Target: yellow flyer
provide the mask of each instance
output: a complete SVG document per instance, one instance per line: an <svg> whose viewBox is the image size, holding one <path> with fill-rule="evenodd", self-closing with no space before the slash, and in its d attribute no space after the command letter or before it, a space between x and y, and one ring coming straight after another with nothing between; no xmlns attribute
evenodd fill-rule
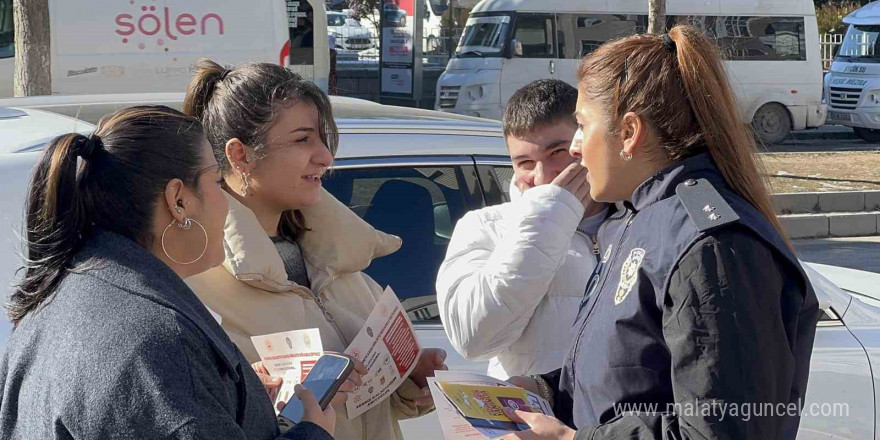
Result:
<svg viewBox="0 0 880 440"><path fill-rule="evenodd" d="M508 422L512 421L503 413L503 408L532 412L536 411L529 403L529 397L523 389L515 387L499 386L473 385L445 382L437 382L447 397L464 417L472 419L495 420L493 421Z"/></svg>

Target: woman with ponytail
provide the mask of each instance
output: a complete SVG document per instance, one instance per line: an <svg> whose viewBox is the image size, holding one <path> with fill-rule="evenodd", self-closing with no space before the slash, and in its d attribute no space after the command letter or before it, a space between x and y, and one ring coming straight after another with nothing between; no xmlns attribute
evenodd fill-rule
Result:
<svg viewBox="0 0 880 440"><path fill-rule="evenodd" d="M186 280L202 301L221 316L224 330L251 362L260 361L251 337L300 329L317 328L323 349L342 353L356 337L384 289L362 271L375 259L389 254L401 247L400 238L377 231L323 188L320 180L333 161L339 138L329 98L315 85L283 67L266 63L245 64L230 70L206 59L198 64L186 97L183 111L201 120L225 180L224 190L230 207L224 232L226 258L223 265ZM444 367L445 351L425 348L412 372L395 392L359 417L337 419L335 437L341 440L402 440L398 420L421 416L434 409L425 378ZM338 411L345 411L346 395L360 383L360 375L367 371L359 361L334 401ZM283 378L261 376L269 393L276 394Z"/></svg>
<svg viewBox="0 0 880 440"><path fill-rule="evenodd" d="M14 328L0 366L0 439L273 439L279 436L274 410L259 379L207 309L181 279L210 269L223 261L223 229L228 208L221 186L222 176L198 120L166 107L132 107L104 117L93 135L66 134L51 142L37 165L30 186L26 210L25 267L6 307ZM323 413L312 394L300 389L308 420L281 438L331 440L334 423L333 409Z"/></svg>
<svg viewBox="0 0 880 440"><path fill-rule="evenodd" d="M592 199L618 204L619 209L600 227L598 240L603 257L590 282L575 324L569 355L561 370L531 378L515 378L515 382L551 397L559 419L518 412L509 415L533 427L510 438L544 439L795 439L807 383L812 346L819 314L817 299L776 217L762 177L752 135L737 119L735 101L716 47L696 29L678 25L666 35L636 35L607 43L584 59L579 69L578 130L570 151L588 170Z"/></svg>

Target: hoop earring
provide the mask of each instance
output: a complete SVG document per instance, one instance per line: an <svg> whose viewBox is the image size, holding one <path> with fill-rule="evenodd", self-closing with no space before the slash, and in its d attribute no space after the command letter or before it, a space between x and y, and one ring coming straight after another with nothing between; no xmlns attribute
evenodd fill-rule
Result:
<svg viewBox="0 0 880 440"><path fill-rule="evenodd" d="M245 198L248 194L249 188L250 187L249 180L249 173L242 173L242 186L241 188L242 194Z"/></svg>
<svg viewBox="0 0 880 440"><path fill-rule="evenodd" d="M631 160L633 156L632 154L625 151L626 150L621 150L620 153L620 157L623 161L627 161Z"/></svg>
<svg viewBox="0 0 880 440"><path fill-rule="evenodd" d="M179 223L174 220L164 229L161 239L161 243L163 251L168 259L175 263L182 265L190 265L200 260L206 253L208 245L208 236L204 227L196 220L190 218L186 218L183 224ZM168 230L171 226L176 224L178 228L185 230L189 230L194 222L197 225L202 229L205 239L205 245L200 255L194 260L187 262L182 262L175 259L166 251L165 238Z"/></svg>

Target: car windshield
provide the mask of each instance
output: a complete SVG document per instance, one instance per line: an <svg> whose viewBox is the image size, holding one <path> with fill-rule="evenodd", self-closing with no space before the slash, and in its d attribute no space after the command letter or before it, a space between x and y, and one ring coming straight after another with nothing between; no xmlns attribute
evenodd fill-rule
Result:
<svg viewBox="0 0 880 440"><path fill-rule="evenodd" d="M339 14L328 14L327 18L328 20L328 26L344 26L346 22L346 16Z"/></svg>
<svg viewBox="0 0 880 440"><path fill-rule="evenodd" d="M502 16L491 16L473 17L469 18L459 43L458 48L455 53L457 57L501 57L509 30L510 22L510 16L504 15Z"/></svg>
<svg viewBox="0 0 880 440"><path fill-rule="evenodd" d="M878 35L880 35L880 26L876 25L851 25L848 29L838 53L838 57L853 60L857 60L871 62L880 62L880 54L877 49L878 39Z"/></svg>

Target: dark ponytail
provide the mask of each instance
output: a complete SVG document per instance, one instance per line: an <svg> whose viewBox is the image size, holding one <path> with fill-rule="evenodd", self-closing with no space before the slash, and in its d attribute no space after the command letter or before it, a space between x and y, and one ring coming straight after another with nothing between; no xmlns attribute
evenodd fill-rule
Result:
<svg viewBox="0 0 880 440"><path fill-rule="evenodd" d="M169 181L175 178L196 189L204 158L199 155L204 136L199 121L166 107L135 107L122 110L102 118L94 134L88 137L78 134L61 135L50 143L35 168L31 181L25 212L25 259L23 279L15 288L6 307L10 319L15 326L29 313L35 310L49 298L69 270L74 256L96 228L112 231L148 247L152 242L152 221L156 204Z"/></svg>
<svg viewBox="0 0 880 440"><path fill-rule="evenodd" d="M233 171L226 157L225 146L230 139L237 139L254 150L257 160L267 157L266 138L268 132L283 108L304 101L315 106L319 119L319 137L334 156L338 146L338 132L329 98L318 86L295 73L279 65L267 63L255 63L245 64L229 70L210 60L204 59L197 64L194 76L189 85L184 104L184 112L202 121L208 138L224 176L229 176ZM297 240L307 229L302 214L298 211L283 212L279 228L281 235L290 240Z"/></svg>

